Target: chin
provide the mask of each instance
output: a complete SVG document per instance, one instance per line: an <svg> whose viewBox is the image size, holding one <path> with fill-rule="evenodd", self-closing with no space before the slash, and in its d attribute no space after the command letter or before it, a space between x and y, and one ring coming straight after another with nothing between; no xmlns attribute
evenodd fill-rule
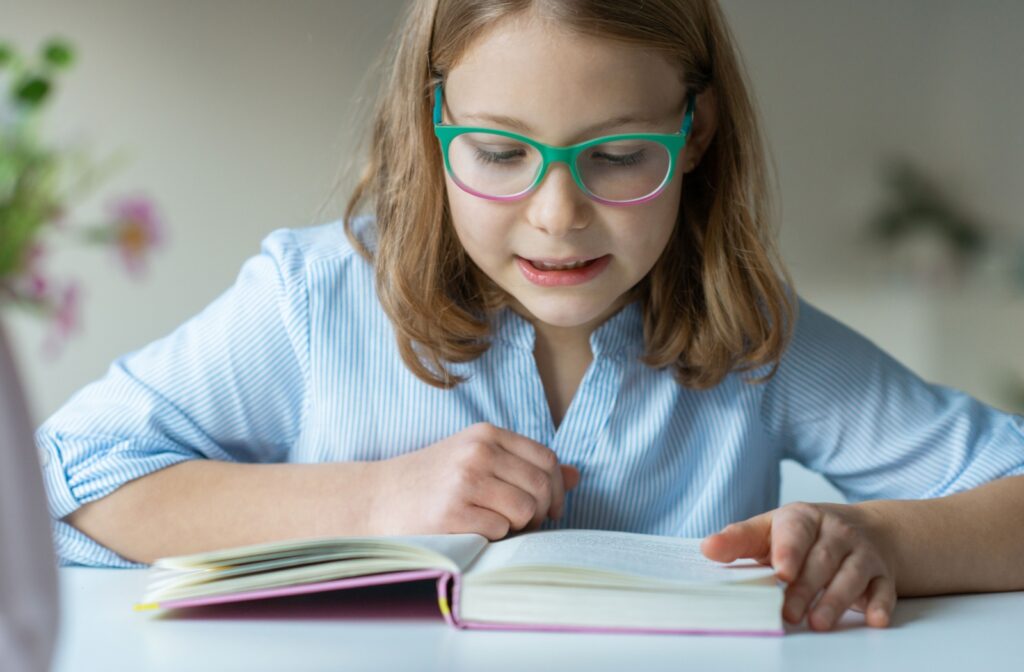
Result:
<svg viewBox="0 0 1024 672"><path fill-rule="evenodd" d="M589 324L601 316L608 306L603 304L584 303L567 299L555 299L547 301L542 300L520 301L533 317L540 321L553 327L572 328Z"/></svg>

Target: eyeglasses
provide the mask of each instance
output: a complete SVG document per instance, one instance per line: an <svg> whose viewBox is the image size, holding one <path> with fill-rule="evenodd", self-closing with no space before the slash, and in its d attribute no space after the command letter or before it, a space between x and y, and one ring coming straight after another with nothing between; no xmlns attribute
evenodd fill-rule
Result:
<svg viewBox="0 0 1024 672"><path fill-rule="evenodd" d="M567 164L576 183L589 197L605 205L627 205L643 203L656 198L672 180L677 156L684 146L691 127L696 95L690 92L681 131L673 134L638 133L606 136L565 147L547 145L521 134L495 129L442 124L442 84L436 86L433 112L434 132L440 141L445 167L450 177L463 191L482 198L497 201L512 201L525 197L540 184L552 163L562 162Z"/></svg>

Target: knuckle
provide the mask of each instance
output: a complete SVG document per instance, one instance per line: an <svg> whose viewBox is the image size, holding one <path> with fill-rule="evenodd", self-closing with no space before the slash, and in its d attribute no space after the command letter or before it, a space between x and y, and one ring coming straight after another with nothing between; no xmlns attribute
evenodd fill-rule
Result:
<svg viewBox="0 0 1024 672"><path fill-rule="evenodd" d="M858 536L858 532L856 528L844 519L836 515L827 515L823 521L823 527L831 537L835 538L845 543L850 543Z"/></svg>
<svg viewBox="0 0 1024 672"><path fill-rule="evenodd" d="M477 465L483 463L491 456L491 448L489 444L483 441L478 440L474 440L465 444L465 458L470 465Z"/></svg>
<svg viewBox="0 0 1024 672"><path fill-rule="evenodd" d="M872 559L862 554L852 554L848 561L850 568L859 575L864 576L872 574L875 567Z"/></svg>
<svg viewBox="0 0 1024 672"><path fill-rule="evenodd" d="M816 519L818 515L818 510L814 505L807 502L799 501L788 505L789 510L798 516L812 519Z"/></svg>
<svg viewBox="0 0 1024 672"><path fill-rule="evenodd" d="M549 489L550 485L550 481L547 473L540 470L531 470L528 479L529 486L532 492L544 494Z"/></svg>
<svg viewBox="0 0 1024 672"><path fill-rule="evenodd" d="M826 567L834 567L838 565L841 558L837 550L830 546L822 544L815 547L812 553L812 561Z"/></svg>
<svg viewBox="0 0 1024 672"><path fill-rule="evenodd" d="M540 462L543 469L547 471L551 471L558 465L558 459L556 454L552 450L545 448L540 454Z"/></svg>
<svg viewBox="0 0 1024 672"><path fill-rule="evenodd" d="M491 423L487 422L480 422L473 426L475 435L487 441L493 440L497 434L497 427Z"/></svg>

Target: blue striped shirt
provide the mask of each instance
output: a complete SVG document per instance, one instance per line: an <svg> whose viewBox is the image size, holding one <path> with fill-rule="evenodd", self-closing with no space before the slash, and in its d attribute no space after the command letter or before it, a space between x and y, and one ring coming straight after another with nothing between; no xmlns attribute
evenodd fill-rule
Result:
<svg viewBox="0 0 1024 672"><path fill-rule="evenodd" d="M771 382L751 386L743 380L751 374L733 373L712 389L697 392L678 385L669 369L656 370L637 361L643 349L640 309L629 304L591 334L594 358L556 432L533 356L534 332L531 324L507 308L495 316L493 346L479 359L452 367L469 381L451 390L434 389L417 378L402 363L390 323L376 298L372 268L347 242L340 221L302 229L278 229L262 240L261 253L245 261L234 285L166 337L116 359L102 378L80 389L36 431L61 563L138 567L60 520L85 503L107 495L126 482L187 459L251 462L380 460L423 448L480 421L490 422L541 442L581 470L580 484L566 497L564 517L543 527L599 528L695 538L779 505L780 461L788 457L827 477L850 500L935 497L967 489L1006 475L1024 474L1024 419L992 408L957 390L925 382L863 337L801 300L794 338Z"/></svg>

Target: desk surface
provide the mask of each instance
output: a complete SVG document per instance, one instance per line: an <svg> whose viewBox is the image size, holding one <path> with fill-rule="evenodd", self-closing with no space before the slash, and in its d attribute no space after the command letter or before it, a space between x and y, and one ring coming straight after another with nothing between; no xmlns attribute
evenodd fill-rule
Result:
<svg viewBox="0 0 1024 672"><path fill-rule="evenodd" d="M849 611L834 632L818 633L789 625L784 637L751 637L461 631L446 626L437 609L432 582L367 588L261 602L243 603L159 614L132 611L131 605L142 595L146 571L61 568L62 629L53 668L58 671L107 670L327 670L515 670L716 670L897 670L962 671L966 669L1024 669L1024 592L909 599L898 602L892 628L880 630L865 627L861 614Z"/></svg>

